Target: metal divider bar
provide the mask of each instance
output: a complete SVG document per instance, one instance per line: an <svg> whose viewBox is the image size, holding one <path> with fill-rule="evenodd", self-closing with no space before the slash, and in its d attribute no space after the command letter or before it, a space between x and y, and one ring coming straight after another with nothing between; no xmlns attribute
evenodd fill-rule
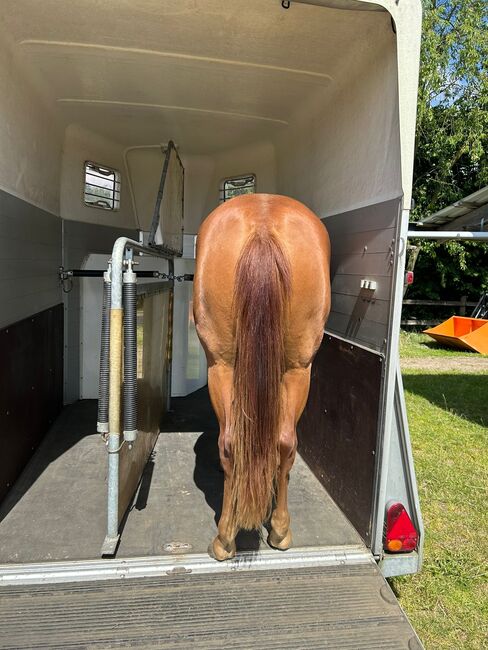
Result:
<svg viewBox="0 0 488 650"><path fill-rule="evenodd" d="M102 434L108 433L109 427L108 423L109 389L109 358L110 326L109 319L111 304L111 291L110 266L109 270L104 273L103 296L102 314L101 337L100 372L98 410L97 431Z"/></svg>
<svg viewBox="0 0 488 650"><path fill-rule="evenodd" d="M436 231L409 230L407 234L408 238L417 239L457 240L488 241L488 231Z"/></svg>
<svg viewBox="0 0 488 650"><path fill-rule="evenodd" d="M124 268L127 266L126 284L132 285L133 289L126 290L131 297L127 304L131 302L135 311L135 300L131 292L136 293L135 279L130 274L135 275L131 267L132 256L135 251L159 258L171 259L168 253L156 248L145 246L134 240L122 236L115 241L111 259L111 289L109 347L109 372L108 427L107 442L108 460L107 531L101 550L101 556L114 556L120 536L118 531L119 515L119 454L121 446L121 433L122 429L121 416L122 361L124 341L123 332L124 307L122 294ZM128 322L133 317L128 315L126 321L133 338L128 351L128 365L134 364L134 348L137 350L136 328ZM129 437L134 434L136 427L133 416L127 420L127 426L132 428L127 430ZM129 398L129 413L136 414ZM135 377L129 377L129 381L133 381Z"/></svg>
<svg viewBox="0 0 488 650"><path fill-rule="evenodd" d="M128 268L123 275L124 345L124 362L123 415L124 419L123 428L124 440L131 444L137 438L137 285L137 277L132 268L132 261L128 260Z"/></svg>

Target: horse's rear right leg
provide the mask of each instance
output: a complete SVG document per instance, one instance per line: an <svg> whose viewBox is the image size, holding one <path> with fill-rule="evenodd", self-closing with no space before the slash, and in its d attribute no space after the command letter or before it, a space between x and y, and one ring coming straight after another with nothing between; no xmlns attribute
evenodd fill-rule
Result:
<svg viewBox="0 0 488 650"><path fill-rule="evenodd" d="M306 368L300 368L287 371L283 378L282 401L282 419L279 442L280 465L277 479L276 504L271 519L271 528L268 539L270 546L280 550L286 550L291 546L292 538L290 526L290 518L288 508L288 486L289 474L295 459L297 447L297 441L296 426L305 406L309 391L311 367Z"/></svg>
<svg viewBox="0 0 488 650"><path fill-rule="evenodd" d="M213 542L213 553L216 559L221 561L233 558L236 553L235 539L237 532L232 524L232 516L231 491L230 487L232 466L230 455L231 442L230 437L230 431L231 401L233 381L233 369L229 366L222 364L215 364L209 367L208 376L208 384L211 401L219 422L219 453L221 465L224 473L224 486L222 510L218 525L218 533Z"/></svg>

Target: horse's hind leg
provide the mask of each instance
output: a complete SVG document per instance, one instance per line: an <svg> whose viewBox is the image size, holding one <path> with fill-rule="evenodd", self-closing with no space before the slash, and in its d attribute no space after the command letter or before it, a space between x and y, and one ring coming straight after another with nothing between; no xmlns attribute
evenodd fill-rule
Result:
<svg viewBox="0 0 488 650"><path fill-rule="evenodd" d="M292 538L290 526L290 517L288 509L288 485L289 473L295 460L297 445L296 425L306 403L308 395L310 382L310 366L306 369L299 368L287 371L283 379L282 408L282 422L279 441L280 465L277 481L276 500L276 505L271 518L271 528L267 542L273 547L280 550L286 550L291 546Z"/></svg>
<svg viewBox="0 0 488 650"><path fill-rule="evenodd" d="M230 456L230 436L229 432L231 401L233 378L233 370L228 366L215 364L209 367L208 378L208 383L211 401L219 422L219 453L221 465L224 473L224 489L222 510L218 525L218 533L213 542L212 548L215 558L220 561L233 558L236 552L235 538L237 531L232 526L231 516L230 483L232 467Z"/></svg>

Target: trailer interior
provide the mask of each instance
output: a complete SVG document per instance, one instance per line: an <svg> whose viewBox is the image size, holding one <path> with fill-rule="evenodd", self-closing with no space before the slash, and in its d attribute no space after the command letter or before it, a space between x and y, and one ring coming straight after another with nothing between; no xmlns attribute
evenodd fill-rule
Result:
<svg viewBox="0 0 488 650"><path fill-rule="evenodd" d="M142 2L84 0L67 5L54 0L3 2L0 18L1 144L0 174L1 350L0 565L99 559L106 526L107 449L96 431L102 285L99 278L77 278L61 283L57 269L105 269L117 236L136 237L149 230L167 142L174 140L185 170L183 256L174 260L176 273L192 273L194 238L203 219L225 197L226 181L251 182L257 192L286 194L304 202L324 220L332 239L333 308L315 364L309 402L300 426L300 453L291 475L290 506L295 550L340 549L345 553L363 549L382 560L384 508L389 499L402 500L420 533L421 523L396 361L399 283L403 261L400 234L410 202L412 131L415 115L415 74L399 78L398 70L408 59L416 70L418 38L398 29L384 3L346 2L292 2L288 10L278 1L146 0ZM207 396L205 357L197 341L191 315L191 283L175 283L173 304L167 290L155 296L142 279L138 322L143 330L138 371L145 382L139 415L144 420L145 403L157 404L161 417L156 433L140 427L141 453L123 448L127 484L116 558L205 555L216 529L223 486L216 448L216 423ZM238 551L268 553L264 531L239 534ZM86 186L99 173L113 179L113 195L97 203ZM419 548L384 573L407 573L419 569ZM174 307L171 382L168 378L168 312ZM167 271L169 261L142 257L140 268ZM415 2L413 25L419 26Z"/></svg>

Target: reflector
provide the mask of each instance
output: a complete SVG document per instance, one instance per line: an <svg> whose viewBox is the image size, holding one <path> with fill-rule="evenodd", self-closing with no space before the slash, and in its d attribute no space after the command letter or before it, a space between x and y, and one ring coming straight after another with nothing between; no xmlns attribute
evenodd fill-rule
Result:
<svg viewBox="0 0 488 650"><path fill-rule="evenodd" d="M384 547L387 552L408 552L416 549L418 542L418 534L404 506L398 502L389 502L387 505L386 522L386 530Z"/></svg>

